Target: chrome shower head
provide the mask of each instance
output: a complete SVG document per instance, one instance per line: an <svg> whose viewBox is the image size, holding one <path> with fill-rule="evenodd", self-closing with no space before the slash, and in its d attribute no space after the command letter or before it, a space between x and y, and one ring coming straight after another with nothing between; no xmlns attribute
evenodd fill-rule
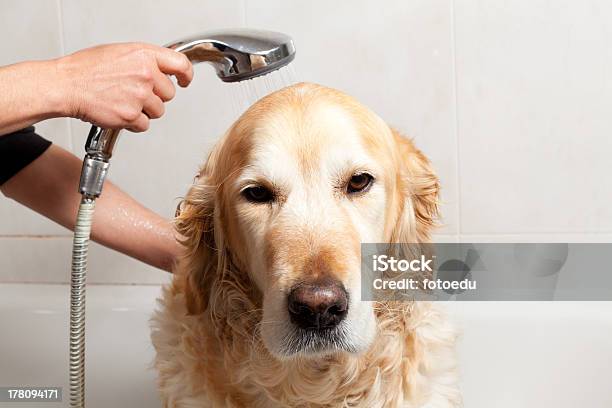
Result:
<svg viewBox="0 0 612 408"><path fill-rule="evenodd" d="M261 30L244 29L209 32L177 41L165 46L186 55L192 63L207 62L213 65L219 78L225 82L237 82L257 77L278 69L288 64L294 59L295 49L292 39L288 36L281 33Z"/></svg>

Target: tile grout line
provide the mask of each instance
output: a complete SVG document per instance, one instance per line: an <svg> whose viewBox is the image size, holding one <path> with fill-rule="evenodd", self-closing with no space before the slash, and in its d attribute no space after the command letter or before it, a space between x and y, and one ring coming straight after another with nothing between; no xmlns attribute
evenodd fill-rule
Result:
<svg viewBox="0 0 612 408"><path fill-rule="evenodd" d="M455 142L456 158L456 179L457 202L456 206L457 216L457 237L461 236L462 232L461 194L460 161L459 132L458 101L457 83L458 81L456 58L456 38L455 15L455 0L450 0L451 49L452 91L454 106L452 110L453 119L452 123Z"/></svg>

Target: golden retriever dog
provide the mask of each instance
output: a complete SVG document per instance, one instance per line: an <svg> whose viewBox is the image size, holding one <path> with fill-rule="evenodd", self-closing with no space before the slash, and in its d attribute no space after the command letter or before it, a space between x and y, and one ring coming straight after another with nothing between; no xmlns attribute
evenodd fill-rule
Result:
<svg viewBox="0 0 612 408"><path fill-rule="evenodd" d="M184 254L176 268L173 283L165 288L152 324L160 391L165 407L461 407L454 352L456 334L444 315L428 302L370 302L361 300L360 244L370 242L427 242L436 223L439 182L425 156L408 140L387 126L379 117L347 95L319 85L302 83L272 93L251 106L233 125L214 149L177 212L177 231L183 236Z"/></svg>

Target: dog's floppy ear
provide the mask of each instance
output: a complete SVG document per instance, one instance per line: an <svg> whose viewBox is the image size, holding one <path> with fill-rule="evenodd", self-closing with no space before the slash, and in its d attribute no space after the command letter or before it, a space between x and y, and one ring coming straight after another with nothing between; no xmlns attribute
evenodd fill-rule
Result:
<svg viewBox="0 0 612 408"><path fill-rule="evenodd" d="M175 228L181 237L180 242L183 247L183 253L178 265L177 272L180 276L179 278L184 286L187 308L190 314L200 314L206 309L214 276L213 269L217 268L218 260L215 221L215 193L217 188L212 181L212 170L214 166L214 154L211 154L205 166L199 172L194 183L177 208L175 219Z"/></svg>
<svg viewBox="0 0 612 408"><path fill-rule="evenodd" d="M399 157L399 177L398 184L402 198L401 213L398 218L393 235L392 242L407 243L422 243L429 242L432 230L437 225L438 215L439 181L428 160L421 151L414 146L413 142L396 131L392 130Z"/></svg>

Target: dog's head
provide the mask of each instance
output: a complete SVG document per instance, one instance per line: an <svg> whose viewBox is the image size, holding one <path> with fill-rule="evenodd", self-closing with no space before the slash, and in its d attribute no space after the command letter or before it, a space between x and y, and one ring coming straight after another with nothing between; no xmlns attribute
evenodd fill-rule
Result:
<svg viewBox="0 0 612 408"><path fill-rule="evenodd" d="M258 327L266 348L278 358L326 353L337 351L358 352L367 348L376 334L376 320L372 303L360 301L360 243L365 242L427 242L437 211L438 182L425 157L407 140L388 127L378 116L343 93L314 84L298 84L273 93L253 105L231 128L214 150L182 205L177 225L187 247L185 264L187 305L192 313L210 312L223 315L221 304L244 302L234 293L240 293L262 309ZM233 295L225 299L218 293L224 282L234 287Z"/></svg>

